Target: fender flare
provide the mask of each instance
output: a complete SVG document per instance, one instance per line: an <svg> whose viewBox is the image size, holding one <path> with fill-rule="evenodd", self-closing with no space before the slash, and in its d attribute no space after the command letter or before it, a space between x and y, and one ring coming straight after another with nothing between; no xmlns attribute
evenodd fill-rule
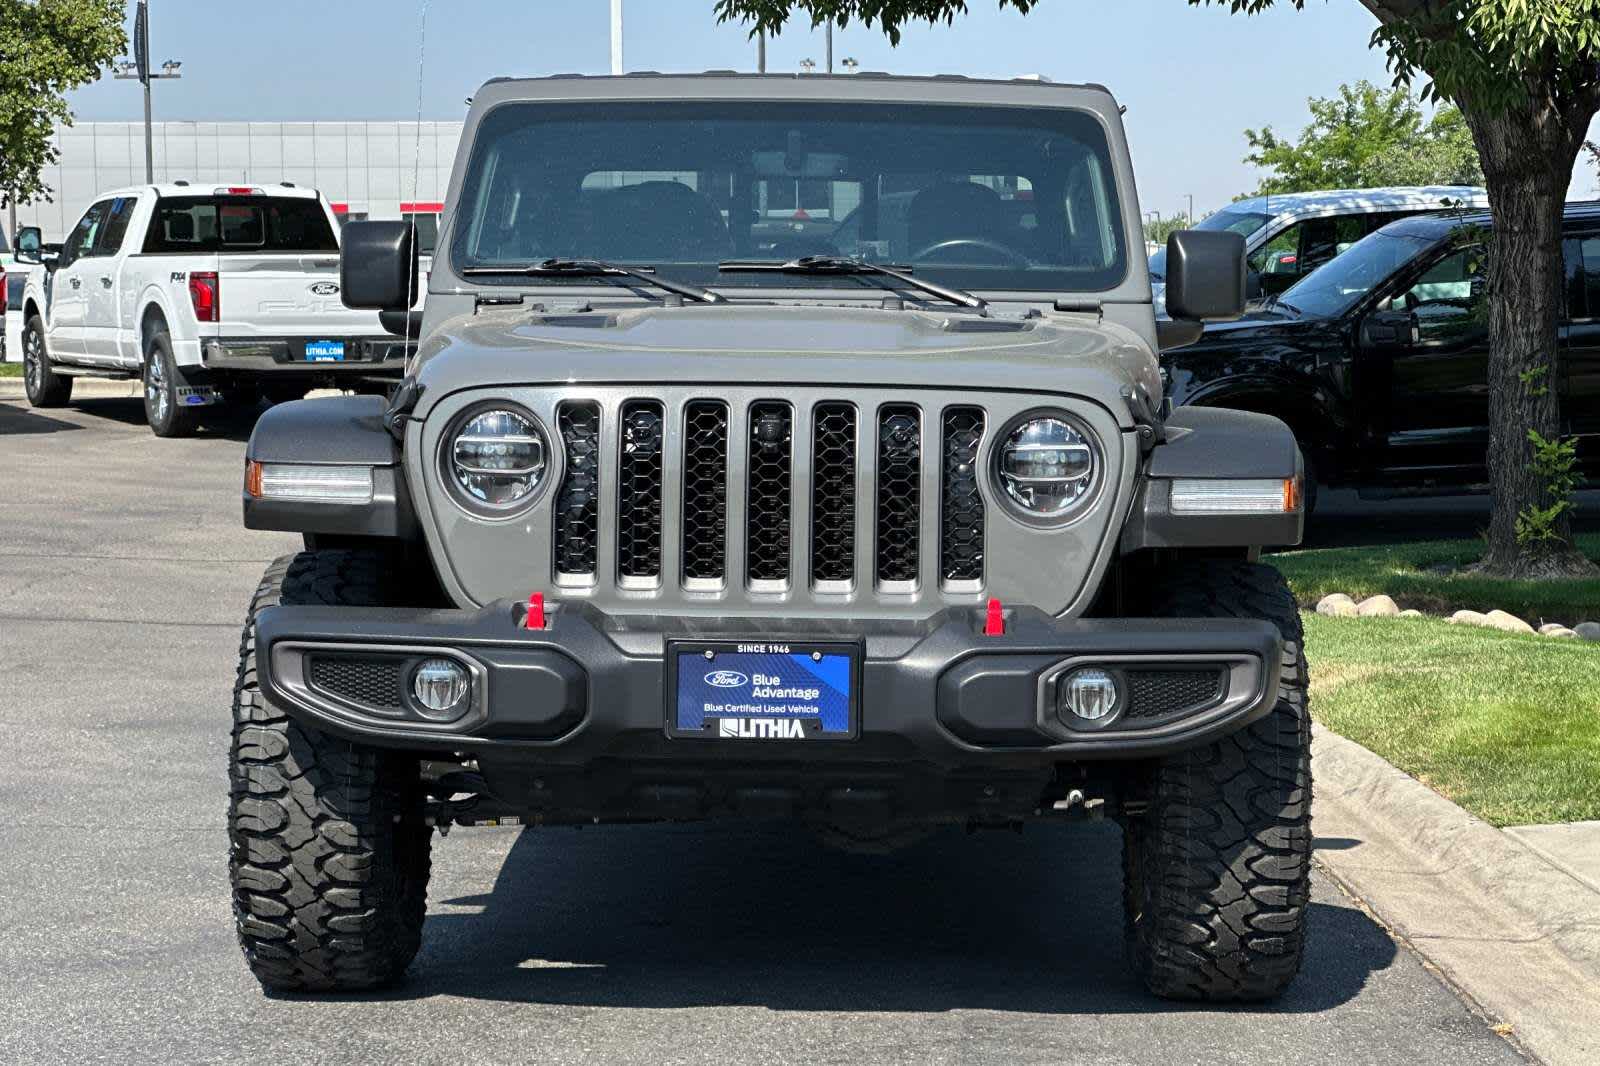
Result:
<svg viewBox="0 0 1600 1066"><path fill-rule="evenodd" d="M1317 463L1321 475L1331 474L1340 450L1335 444L1347 436L1350 430L1347 418L1319 393L1314 383L1290 377L1253 374L1209 384L1183 399L1184 407L1239 410L1270 416L1288 424L1305 451L1327 459Z"/></svg>

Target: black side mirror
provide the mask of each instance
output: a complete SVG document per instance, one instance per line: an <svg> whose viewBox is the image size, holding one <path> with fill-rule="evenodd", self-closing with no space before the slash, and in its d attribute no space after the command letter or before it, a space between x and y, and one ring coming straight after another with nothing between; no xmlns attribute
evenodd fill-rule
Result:
<svg viewBox="0 0 1600 1066"><path fill-rule="evenodd" d="M346 224L341 234L340 281L342 302L349 308L385 311L407 311L415 304L419 274L415 225L404 221L355 221Z"/></svg>
<svg viewBox="0 0 1600 1066"><path fill-rule="evenodd" d="M1241 234L1218 231L1180 230L1168 236L1166 307L1171 318L1207 322L1237 319L1243 314L1247 300L1245 241Z"/></svg>
<svg viewBox="0 0 1600 1066"><path fill-rule="evenodd" d="M20 263L41 264L43 245L40 227L29 226L19 228L15 236L15 260Z"/></svg>
<svg viewBox="0 0 1600 1066"><path fill-rule="evenodd" d="M1247 301L1253 303L1261 300L1264 295L1262 280L1262 275L1257 271L1248 269L1246 277L1246 286L1245 291Z"/></svg>
<svg viewBox="0 0 1600 1066"><path fill-rule="evenodd" d="M1360 344L1363 349L1375 351L1398 351L1417 345L1420 341L1420 321L1414 312L1403 310L1373 311L1362 320L1360 328Z"/></svg>

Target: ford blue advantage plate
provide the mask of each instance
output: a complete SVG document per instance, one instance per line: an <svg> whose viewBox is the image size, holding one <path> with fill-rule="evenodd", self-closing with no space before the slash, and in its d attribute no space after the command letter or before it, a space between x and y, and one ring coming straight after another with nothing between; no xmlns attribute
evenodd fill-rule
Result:
<svg viewBox="0 0 1600 1066"><path fill-rule="evenodd" d="M668 735L675 737L760 741L851 739L857 735L857 697L860 651L858 644L759 642L672 643L668 645L669 679Z"/></svg>

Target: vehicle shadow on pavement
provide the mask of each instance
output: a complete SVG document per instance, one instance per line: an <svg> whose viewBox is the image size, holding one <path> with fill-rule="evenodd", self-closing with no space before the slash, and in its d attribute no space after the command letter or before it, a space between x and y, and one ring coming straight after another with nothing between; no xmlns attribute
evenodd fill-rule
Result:
<svg viewBox="0 0 1600 1066"><path fill-rule="evenodd" d="M0 436L13 435L33 435L80 430L83 426L50 416L29 408L24 401L0 402Z"/></svg>
<svg viewBox="0 0 1600 1066"><path fill-rule="evenodd" d="M435 902L408 982L385 998L456 996L523 1003L660 1008L754 1005L776 1010L934 1012L966 1008L1047 1014L1173 1012L1192 1008L1155 1000L1134 980L1124 963L1119 830L1112 825L1031 827L1025 834L945 832L907 849L884 856L849 854L827 847L798 825L527 829L518 837L489 895ZM1335 897L1333 903L1315 902L1307 921L1312 941L1304 971L1287 997L1265 1010L1293 1012L1323 1011L1357 996L1370 974L1391 964L1396 945L1369 917ZM436 867L450 865L451 839L436 844Z"/></svg>
<svg viewBox="0 0 1600 1066"><path fill-rule="evenodd" d="M258 408L251 407L234 409L207 409L202 411L195 433L196 438L225 439L240 442L248 441L260 412ZM93 398L74 402L73 406L92 416L129 426L146 427L148 423L142 398Z"/></svg>

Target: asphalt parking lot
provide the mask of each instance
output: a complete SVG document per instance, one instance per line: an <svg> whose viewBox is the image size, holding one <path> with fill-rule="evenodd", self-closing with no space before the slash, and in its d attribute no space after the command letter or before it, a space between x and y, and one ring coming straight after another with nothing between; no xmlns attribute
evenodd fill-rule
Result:
<svg viewBox="0 0 1600 1066"><path fill-rule="evenodd" d="M437 840L425 943L408 982L389 995L322 1000L266 998L245 971L234 941L224 863L228 708L242 612L264 564L298 540L242 530L237 496L247 422L231 422L193 440L158 441L144 428L139 400L94 400L48 414L0 400L0 849L6 870L0 894L0 1063L521 1062L790 1062L1470 1064L1525 1061L1368 914L1318 874L1306 970L1288 998L1268 1009L1200 1010L1150 1000L1122 965L1117 830L1109 828L943 836L889 857L845 856L784 827L465 831Z"/></svg>

